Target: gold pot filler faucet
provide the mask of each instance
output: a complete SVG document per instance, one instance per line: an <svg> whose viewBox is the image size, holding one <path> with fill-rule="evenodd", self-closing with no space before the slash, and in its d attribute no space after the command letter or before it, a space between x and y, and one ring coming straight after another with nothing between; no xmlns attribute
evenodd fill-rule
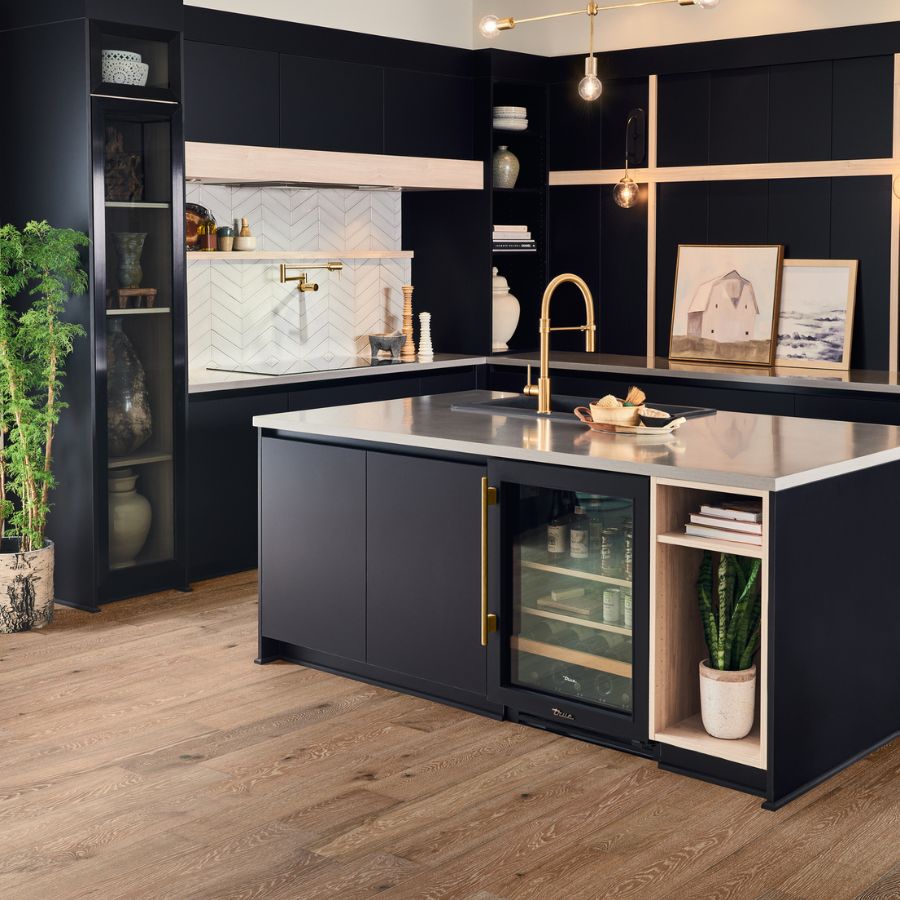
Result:
<svg viewBox="0 0 900 900"><path fill-rule="evenodd" d="M540 341L540 374L537 385L531 384L531 365L527 367L527 383L523 390L525 395L538 397L538 414L547 414L551 413L551 390L549 372L549 334L554 331L585 331L585 348L587 352L594 352L596 328L594 317L593 301L591 293L585 281L577 275L566 273L557 276L550 281L543 294L539 329ZM559 286L569 281L580 289L585 303L586 313L586 323L581 326L566 326L553 328L550 324L550 304L554 293Z"/></svg>
<svg viewBox="0 0 900 900"><path fill-rule="evenodd" d="M332 261L319 265L288 265L281 262L279 270L279 281L283 284L293 281L298 281L297 287L300 292L307 292L318 291L319 286L317 283L309 281L306 270L317 269L323 269L340 272L343 268L343 263L339 261ZM300 269L304 270L298 275L289 276L287 273L289 269Z"/></svg>

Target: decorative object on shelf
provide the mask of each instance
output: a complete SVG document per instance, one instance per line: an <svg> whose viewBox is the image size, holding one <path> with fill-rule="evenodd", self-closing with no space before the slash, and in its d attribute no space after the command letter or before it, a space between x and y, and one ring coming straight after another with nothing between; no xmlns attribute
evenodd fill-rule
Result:
<svg viewBox="0 0 900 900"><path fill-rule="evenodd" d="M507 279L499 273L495 266L492 270L492 352L503 352L509 349L508 342L514 333L518 324L520 316L520 304L517 298L510 293Z"/></svg>
<svg viewBox="0 0 900 900"><path fill-rule="evenodd" d="M493 186L497 188L508 189L514 188L520 171L520 162L513 152L509 150L507 145L500 145L492 156L492 164Z"/></svg>
<svg viewBox="0 0 900 900"><path fill-rule="evenodd" d="M141 257L147 233L127 232L114 232L113 236L118 258L117 276L121 288L139 288L143 277L143 272L141 264Z"/></svg>
<svg viewBox="0 0 900 900"><path fill-rule="evenodd" d="M504 131L522 132L528 129L527 108L514 106L495 106L492 111L493 120L492 123L494 129Z"/></svg>
<svg viewBox="0 0 900 900"><path fill-rule="evenodd" d="M385 333L368 335L371 357L376 358L380 352L389 352L392 358L399 358L403 344L405 340L405 335L401 332L397 332L389 334Z"/></svg>
<svg viewBox="0 0 900 900"><path fill-rule="evenodd" d="M112 469L108 476L109 556L109 565L112 570L134 566L136 557L145 545L150 530L152 519L152 507L147 498L137 492L136 487L138 476L131 468Z"/></svg>
<svg viewBox="0 0 900 900"><path fill-rule="evenodd" d="M198 231L198 250L208 252L214 252L217 248L217 228L214 216L211 213L200 225Z"/></svg>
<svg viewBox="0 0 900 900"><path fill-rule="evenodd" d="M721 553L714 580L713 556L710 551L704 551L697 586L701 619L710 656L699 663L701 713L704 728L713 737L732 740L744 738L753 729L757 671L754 658L760 642L761 591L759 582L762 561Z"/></svg>
<svg viewBox="0 0 900 900"><path fill-rule="evenodd" d="M536 243L527 225L494 225L492 236L492 252L536 252Z"/></svg>
<svg viewBox="0 0 900 900"><path fill-rule="evenodd" d="M511 30L521 24L548 20L563 17L586 14L589 18L589 54L585 61L585 75L581 80L578 87L579 95L586 101L594 101L602 94L602 84L597 76L597 63L593 50L594 19L600 11L607 9L617 9L666 4L676 4L680 6L697 6L704 9L710 9L718 5L719 0L631 0L602 7L595 0L591 0L582 8L563 12L516 18L512 17L501 17L491 14L483 16L479 21L478 28L482 37L488 40L495 40L501 32Z"/></svg>
<svg viewBox="0 0 900 900"><path fill-rule="evenodd" d="M858 264L857 260L827 260L784 260L776 353L776 364L782 366L810 367L849 370L850 366Z"/></svg>
<svg viewBox="0 0 900 900"><path fill-rule="evenodd" d="M401 360L406 361L415 361L416 357L414 338L414 332L412 298L414 287L408 284L402 286L403 301L403 321L402 330L405 338L401 353Z"/></svg>
<svg viewBox="0 0 900 900"><path fill-rule="evenodd" d="M142 62L141 54L135 52L123 50L104 49L101 53L101 78L104 83L141 86L146 86L149 71L149 65Z"/></svg>
<svg viewBox="0 0 900 900"><path fill-rule="evenodd" d="M418 360L427 361L433 359L434 352L432 343L431 330L431 313L427 312L423 312L419 314L420 326L420 338L418 352Z"/></svg>
<svg viewBox="0 0 900 900"><path fill-rule="evenodd" d="M672 359L707 361L768 366L772 365L775 354L784 247L780 245L679 245L671 325L669 354Z"/></svg>
<svg viewBox="0 0 900 900"><path fill-rule="evenodd" d="M240 232L235 236L233 247L234 251L246 251L255 250L257 246L257 241L255 236L253 236L249 225L248 219L244 216L241 220Z"/></svg>
<svg viewBox="0 0 900 900"><path fill-rule="evenodd" d="M197 250L199 246L200 230L202 223L211 217L211 213L206 207L193 203L185 203L185 242L187 250Z"/></svg>
<svg viewBox="0 0 900 900"><path fill-rule="evenodd" d="M86 235L75 230L54 228L45 221L29 221L21 232L9 223L0 227L0 298L3 302L0 318L0 406L5 412L6 434L0 454L0 608L0 632L17 632L41 627L52 621L54 593L54 544L44 536L53 480L53 452L56 427L62 407L61 393L65 363L83 329L63 319L68 296L79 296L86 292L89 283L78 252L90 243ZM7 300L21 295L23 309L14 308Z"/></svg>
<svg viewBox="0 0 900 900"><path fill-rule="evenodd" d="M105 188L105 200L115 202L139 202L143 200L144 183L143 158L141 154L129 152L125 149L124 136L119 130L113 127L107 127L105 138L105 159L104 166Z"/></svg>
<svg viewBox="0 0 900 900"><path fill-rule="evenodd" d="M131 341L125 332L120 317L110 317L107 335L107 408L108 452L113 458L131 455L150 439L153 428L150 397L144 368Z"/></svg>
<svg viewBox="0 0 900 900"><path fill-rule="evenodd" d="M232 251L234 242L234 232L231 226L222 226L216 231L217 239L217 247L220 252L228 252Z"/></svg>
<svg viewBox="0 0 900 900"><path fill-rule="evenodd" d="M118 290L107 290L107 308L121 310L130 309L155 308L158 289L154 288L119 288Z"/></svg>
<svg viewBox="0 0 900 900"><path fill-rule="evenodd" d="M644 110L636 109L629 112L626 122L625 135L625 172L623 177L615 186L613 192L614 199L617 205L623 208L631 208L636 204L639 198L639 186L629 177L629 165L631 154L630 132L633 124L644 121Z"/></svg>

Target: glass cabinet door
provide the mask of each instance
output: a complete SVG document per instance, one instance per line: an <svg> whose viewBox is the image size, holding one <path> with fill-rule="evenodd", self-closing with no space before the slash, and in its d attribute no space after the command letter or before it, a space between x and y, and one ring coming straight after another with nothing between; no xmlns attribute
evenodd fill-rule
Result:
<svg viewBox="0 0 900 900"><path fill-rule="evenodd" d="M633 709L633 639L634 500L627 498L523 486L512 536L512 620L510 636L510 684L627 712Z"/></svg>

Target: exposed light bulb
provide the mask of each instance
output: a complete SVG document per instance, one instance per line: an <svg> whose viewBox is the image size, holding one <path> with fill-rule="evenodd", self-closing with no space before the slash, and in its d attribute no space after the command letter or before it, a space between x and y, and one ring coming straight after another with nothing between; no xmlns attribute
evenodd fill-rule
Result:
<svg viewBox="0 0 900 900"><path fill-rule="evenodd" d="M601 96L603 88L602 83L597 75L597 57L589 56L585 58L585 75L578 84L578 92L582 99L586 101L593 101L597 99Z"/></svg>
<svg viewBox="0 0 900 900"><path fill-rule="evenodd" d="M480 34L486 39L491 40L497 38L500 32L499 24L499 18L494 15L485 15L480 21L478 26Z"/></svg>
<svg viewBox="0 0 900 900"><path fill-rule="evenodd" d="M710 9L715 7L719 5L719 0L694 0L694 4L704 9Z"/></svg>
<svg viewBox="0 0 900 900"><path fill-rule="evenodd" d="M627 174L616 184L613 193L614 199L617 205L623 208L632 208L636 203L639 196L639 187Z"/></svg>

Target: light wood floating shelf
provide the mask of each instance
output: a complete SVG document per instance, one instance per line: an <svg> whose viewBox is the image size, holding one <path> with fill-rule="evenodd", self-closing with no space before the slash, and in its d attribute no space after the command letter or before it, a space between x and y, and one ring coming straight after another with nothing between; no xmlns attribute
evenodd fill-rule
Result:
<svg viewBox="0 0 900 900"><path fill-rule="evenodd" d="M699 713L676 724L657 731L655 739L666 744L704 754L759 769L767 769L766 761L763 759L758 720L748 737L737 740L725 740L712 737L705 731Z"/></svg>
<svg viewBox="0 0 900 900"><path fill-rule="evenodd" d="M152 315L169 314L172 310L168 307L152 307L148 308L106 309L107 316L123 316L146 315Z"/></svg>
<svg viewBox="0 0 900 900"><path fill-rule="evenodd" d="M351 187L384 187L388 188L481 190L484 186L483 162L478 160L412 157L193 142L185 142L185 179L216 184L243 183Z"/></svg>
<svg viewBox="0 0 900 900"><path fill-rule="evenodd" d="M577 616L544 609L529 607L524 605L520 607L522 612L529 615L553 620L597 630L604 631L630 637L632 636L632 628L604 623Z"/></svg>
<svg viewBox="0 0 900 900"><path fill-rule="evenodd" d="M661 543L683 546L715 552L760 559L764 557L764 548L758 545L722 540L717 540L675 532L666 532L658 535L657 540Z"/></svg>
<svg viewBox="0 0 900 900"><path fill-rule="evenodd" d="M557 660L581 667L616 675L628 679L632 678L632 664L581 651L533 640L519 636L514 636L510 638L512 648L517 650L546 658Z"/></svg>
<svg viewBox="0 0 900 900"><path fill-rule="evenodd" d="M213 260L217 261L290 260L367 259L413 259L414 251L398 250L295 250L291 251L263 250L261 251L192 251L187 253L187 261Z"/></svg>

